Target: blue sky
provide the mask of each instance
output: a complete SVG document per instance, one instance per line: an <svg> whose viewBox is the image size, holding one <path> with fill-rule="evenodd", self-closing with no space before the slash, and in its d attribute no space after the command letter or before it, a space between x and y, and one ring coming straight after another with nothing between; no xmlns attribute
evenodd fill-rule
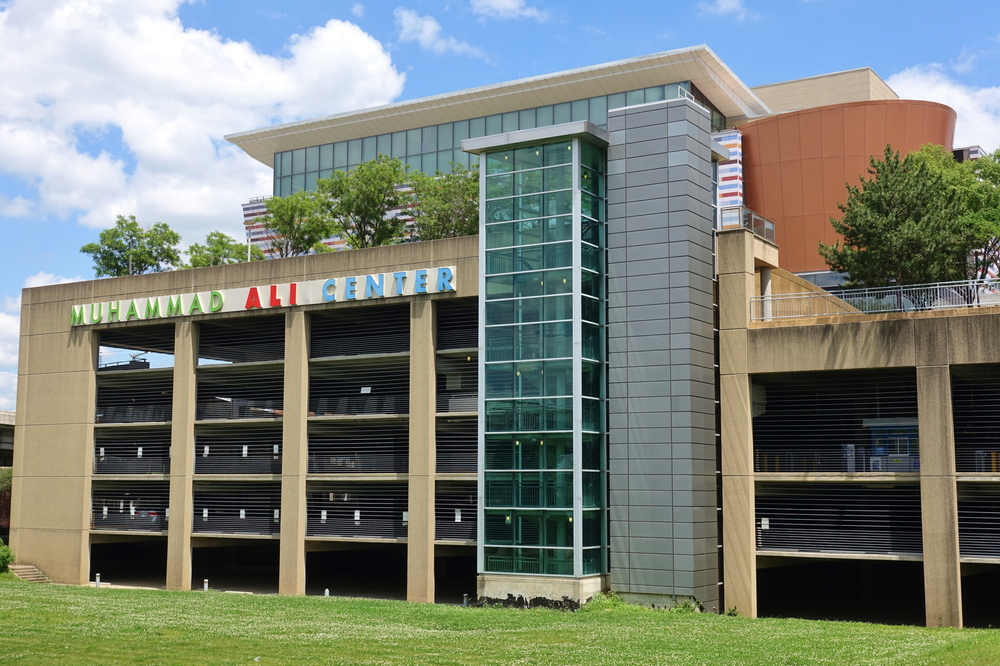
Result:
<svg viewBox="0 0 1000 666"><path fill-rule="evenodd" d="M240 237L241 202L270 191L270 171L222 141L231 132L705 43L750 86L870 65L903 97L931 99L952 105L960 115L955 144L979 143L990 151L1000 146L1000 4L988 2L941 3L874 0L693 0L611 3L538 0L412 0L389 3L282 0L129 0L0 0L0 70L5 74L0 100L0 220L9 249L0 269L0 409L12 407L17 351L18 297L23 286L93 277L90 261L78 251L119 215L135 214L142 223L167 222L182 234L185 246L217 228Z"/></svg>

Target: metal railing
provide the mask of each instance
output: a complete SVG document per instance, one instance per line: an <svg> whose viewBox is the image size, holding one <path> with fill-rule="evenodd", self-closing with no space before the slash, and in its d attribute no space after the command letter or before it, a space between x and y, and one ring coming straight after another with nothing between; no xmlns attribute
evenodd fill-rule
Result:
<svg viewBox="0 0 1000 666"><path fill-rule="evenodd" d="M775 227L773 222L744 206L720 208L720 229L725 230L739 228L744 228L750 230L756 235L772 243L775 243Z"/></svg>
<svg viewBox="0 0 1000 666"><path fill-rule="evenodd" d="M1000 281L987 279L889 287L814 292L768 296L755 296L751 298L752 321L763 321L833 315L850 315L1000 306Z"/></svg>

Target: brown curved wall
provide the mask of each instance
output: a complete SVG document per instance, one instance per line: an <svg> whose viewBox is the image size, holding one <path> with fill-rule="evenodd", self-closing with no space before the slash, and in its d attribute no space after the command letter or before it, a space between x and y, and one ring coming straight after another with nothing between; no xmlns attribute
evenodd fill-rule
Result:
<svg viewBox="0 0 1000 666"><path fill-rule="evenodd" d="M956 112L948 106L932 102L904 100L881 100L832 105L782 114L742 125L745 205L774 222L780 267L795 273L829 270L818 253L818 242L832 243L837 237L828 221L831 216L841 217L836 203L847 201L846 183L857 184L860 176L865 174L871 155L882 155L886 142L905 155L928 143L943 145L949 153L953 148Z"/></svg>

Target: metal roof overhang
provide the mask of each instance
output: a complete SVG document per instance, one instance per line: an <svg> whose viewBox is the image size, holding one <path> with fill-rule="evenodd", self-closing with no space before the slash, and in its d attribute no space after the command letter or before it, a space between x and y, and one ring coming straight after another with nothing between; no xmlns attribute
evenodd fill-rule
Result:
<svg viewBox="0 0 1000 666"><path fill-rule="evenodd" d="M769 115L769 109L707 46L701 45L609 63L371 108L232 134L225 138L265 165L272 166L274 153L278 152L525 109L689 80L727 117Z"/></svg>

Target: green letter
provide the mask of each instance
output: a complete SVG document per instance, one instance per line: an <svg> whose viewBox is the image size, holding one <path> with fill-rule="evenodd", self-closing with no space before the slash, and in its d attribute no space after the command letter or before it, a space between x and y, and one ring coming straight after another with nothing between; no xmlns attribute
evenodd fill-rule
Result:
<svg viewBox="0 0 1000 666"><path fill-rule="evenodd" d="M134 316L138 321L139 317L138 312L134 300L132 300L128 309L126 317L126 321L128 321Z"/></svg>
<svg viewBox="0 0 1000 666"><path fill-rule="evenodd" d="M91 304L90 323L98 323L102 321L103 303ZM96 307L96 317L95 314L95 305Z"/></svg>
<svg viewBox="0 0 1000 666"><path fill-rule="evenodd" d="M200 298L196 292L193 296L192 302L189 310L189 314L194 314L196 308L199 313L204 313L203 309L200 302Z"/></svg>
<svg viewBox="0 0 1000 666"><path fill-rule="evenodd" d="M109 302L109 313L108 320L109 322L119 320L120 301L118 302Z"/></svg>
<svg viewBox="0 0 1000 666"><path fill-rule="evenodd" d="M211 312L216 312L220 310L223 306L223 295L218 291L211 292L210 309Z"/></svg>
<svg viewBox="0 0 1000 666"><path fill-rule="evenodd" d="M159 297L153 297L148 299L147 298L145 319L147 319L160 317L160 308Z"/></svg>
<svg viewBox="0 0 1000 666"><path fill-rule="evenodd" d="M78 325L84 323L84 310L83 306L72 306L71 311L71 325Z"/></svg>
<svg viewBox="0 0 1000 666"><path fill-rule="evenodd" d="M174 297L168 297L167 316L182 315L182 308L181 297L178 295L175 302Z"/></svg>

